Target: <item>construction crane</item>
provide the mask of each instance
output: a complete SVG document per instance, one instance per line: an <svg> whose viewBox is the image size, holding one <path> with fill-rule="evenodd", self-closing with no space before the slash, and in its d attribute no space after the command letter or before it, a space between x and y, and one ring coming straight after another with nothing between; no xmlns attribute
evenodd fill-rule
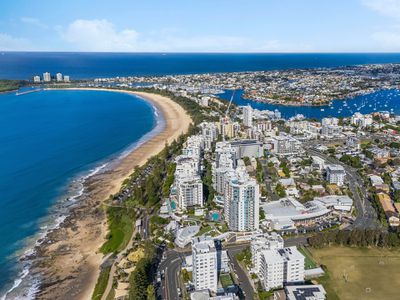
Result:
<svg viewBox="0 0 400 300"><path fill-rule="evenodd" d="M222 133L223 141L225 141L225 125L228 124L228 116L229 110L235 94L236 90L235 91L234 89L232 94L227 108L223 119L222 129Z"/></svg>
<svg viewBox="0 0 400 300"><path fill-rule="evenodd" d="M233 90L233 92L230 99L227 109L225 113L225 120L223 121L227 122L228 118L228 116L229 110L235 94L236 90Z"/></svg>

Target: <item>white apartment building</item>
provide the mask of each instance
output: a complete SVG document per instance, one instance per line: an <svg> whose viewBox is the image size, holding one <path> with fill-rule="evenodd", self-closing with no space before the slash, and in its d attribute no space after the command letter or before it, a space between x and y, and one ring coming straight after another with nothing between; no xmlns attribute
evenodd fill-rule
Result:
<svg viewBox="0 0 400 300"><path fill-rule="evenodd" d="M203 184L200 175L200 165L202 150L204 146L203 139L199 134L188 138L185 146L182 151L182 155L178 156L176 159L175 179L174 183L178 205L180 209L185 210L190 207L197 206L203 207Z"/></svg>
<svg viewBox="0 0 400 300"><path fill-rule="evenodd" d="M283 286L284 278L284 263L283 259L277 250L264 250L262 253L261 258L260 271L258 275L265 289L269 290Z"/></svg>
<svg viewBox="0 0 400 300"><path fill-rule="evenodd" d="M217 270L218 266L217 257L217 251L214 242L212 238L205 238L197 237L192 240L193 279L195 288L195 290L203 290L207 289L216 292L217 288L218 280L218 274Z"/></svg>
<svg viewBox="0 0 400 300"><path fill-rule="evenodd" d="M337 136L341 135L342 131L342 127L337 125L339 124L339 118L323 118L322 120L322 124L321 133L324 137L331 138L337 137Z"/></svg>
<svg viewBox="0 0 400 300"><path fill-rule="evenodd" d="M290 134L297 135L303 135L308 138L313 139L317 138L320 134L321 132L321 128L320 123L316 122L302 121L292 121L287 123L287 127L288 125L290 129Z"/></svg>
<svg viewBox="0 0 400 300"><path fill-rule="evenodd" d="M64 77L64 82L70 82L70 76L66 75Z"/></svg>
<svg viewBox="0 0 400 300"><path fill-rule="evenodd" d="M251 106L247 105L242 108L243 116L243 122L244 126L248 127L252 127L252 122L253 114Z"/></svg>
<svg viewBox="0 0 400 300"><path fill-rule="evenodd" d="M218 131L217 126L213 123L204 122L199 125L199 126L201 129L201 134L203 138L204 142L204 149L208 151L211 151L212 143L213 142L217 139L218 135Z"/></svg>
<svg viewBox="0 0 400 300"><path fill-rule="evenodd" d="M263 132L268 132L272 131L272 122L268 120L260 120L262 121L257 121L256 126L257 129Z"/></svg>
<svg viewBox="0 0 400 300"><path fill-rule="evenodd" d="M275 137L271 140L273 147L270 151L275 154L284 156L285 155L292 155L297 154L300 152L301 148L301 142L290 136L281 135Z"/></svg>
<svg viewBox="0 0 400 300"><path fill-rule="evenodd" d="M183 177L176 179L176 188L179 208L185 210L190 207L197 206L203 207L203 184L200 176L196 175L195 176Z"/></svg>
<svg viewBox="0 0 400 300"><path fill-rule="evenodd" d="M279 249L284 247L284 242L282 237L275 232L270 233L272 234L264 233L256 234L252 236L251 241L251 248L252 258L253 272L259 275L261 263L261 255L263 251L268 250L272 250Z"/></svg>
<svg viewBox="0 0 400 300"><path fill-rule="evenodd" d="M35 83L40 83L41 79L40 80L40 76L37 76L37 75L33 77L34 84Z"/></svg>
<svg viewBox="0 0 400 300"><path fill-rule="evenodd" d="M343 186L346 174L345 170L344 169L341 165L328 165L326 168L326 172L327 181L331 184L335 184L339 186Z"/></svg>
<svg viewBox="0 0 400 300"><path fill-rule="evenodd" d="M236 151L229 142L217 142L216 145L215 153L216 159L216 166L217 168L220 167L221 157L223 156L227 156L232 159L235 167L236 155Z"/></svg>
<svg viewBox="0 0 400 300"><path fill-rule="evenodd" d="M352 116L351 121L352 124L358 126L362 128L369 126L371 126L373 122L373 119L371 115L367 114L368 115L364 115L362 114L357 112Z"/></svg>
<svg viewBox="0 0 400 300"><path fill-rule="evenodd" d="M232 166L221 166L215 170L215 184L214 188L218 194L223 195L224 195L225 191L226 183L230 177L234 176L234 170Z"/></svg>
<svg viewBox="0 0 400 300"><path fill-rule="evenodd" d="M199 101L199 103L201 106L208 107L208 102L209 104L210 97L206 96L203 96Z"/></svg>
<svg viewBox="0 0 400 300"><path fill-rule="evenodd" d="M63 75L61 73L57 73L56 76L56 81L58 82L62 82L63 80Z"/></svg>
<svg viewBox="0 0 400 300"><path fill-rule="evenodd" d="M44 74L43 72L43 81L46 82L50 82L51 80L51 74L49 72L45 72Z"/></svg>
<svg viewBox="0 0 400 300"><path fill-rule="evenodd" d="M224 208L225 219L231 231L253 231L259 229L259 200L260 202L259 186L255 179L250 178L244 170L236 170L235 175L230 178L226 184L224 199L225 203Z"/></svg>
<svg viewBox="0 0 400 300"><path fill-rule="evenodd" d="M298 251L296 247L288 247L284 248L271 250L264 250L261 254L261 259L260 270L258 275L262 282L266 290L282 287L284 284L291 283L298 283L304 281L304 256Z"/></svg>

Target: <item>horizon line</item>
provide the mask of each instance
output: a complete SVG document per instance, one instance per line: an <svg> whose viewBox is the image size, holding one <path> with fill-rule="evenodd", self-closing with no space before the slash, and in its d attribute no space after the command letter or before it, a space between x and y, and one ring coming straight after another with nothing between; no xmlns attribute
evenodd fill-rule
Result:
<svg viewBox="0 0 400 300"><path fill-rule="evenodd" d="M83 53L110 54L400 54L400 50L398 51L331 51L300 51L302 52L290 51L253 52L249 52L237 51L238 52L230 51L136 51L138 52L132 51L80 51L42 50L30 50L26 51L20 50L0 50L0 54L9 53L78 53L76 54Z"/></svg>

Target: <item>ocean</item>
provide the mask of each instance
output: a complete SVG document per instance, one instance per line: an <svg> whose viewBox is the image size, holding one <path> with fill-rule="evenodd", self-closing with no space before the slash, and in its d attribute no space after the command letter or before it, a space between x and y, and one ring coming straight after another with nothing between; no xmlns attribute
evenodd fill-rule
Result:
<svg viewBox="0 0 400 300"><path fill-rule="evenodd" d="M70 75L72 79L83 79L118 76L183 74L217 72L253 71L301 68L312 68L345 66L361 64L390 63L400 63L400 53L348 53L344 54L324 53L282 54L278 53L270 54L244 54L192 53L188 54L176 53L85 53L19 52L1 52L0 57L0 79L30 79L35 75L40 75L47 71L53 74L60 73Z"/></svg>
<svg viewBox="0 0 400 300"><path fill-rule="evenodd" d="M18 96L14 93L0 94L0 158L1 162L0 173L0 235L2 239L0 250L0 297L7 291L20 283L21 277L29 278L27 262L17 262L32 246L39 237L62 221L69 205L73 204L74 198L82 192L82 178L101 169L106 163L122 154L158 127L155 109L147 102L137 97L128 94L99 91L42 91ZM23 283L33 288L33 282Z"/></svg>

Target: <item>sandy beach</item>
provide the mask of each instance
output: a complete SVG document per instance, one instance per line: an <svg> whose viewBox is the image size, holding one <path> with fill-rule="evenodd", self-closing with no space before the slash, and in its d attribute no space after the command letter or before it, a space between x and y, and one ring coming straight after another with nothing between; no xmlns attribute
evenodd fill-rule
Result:
<svg viewBox="0 0 400 300"><path fill-rule="evenodd" d="M104 242L107 232L107 225L105 212L101 208L101 203L111 195L118 192L124 179L128 177L133 171L135 166L142 165L152 156L160 152L164 147L166 142L170 143L183 133L187 131L192 120L182 107L170 99L159 95L141 92L135 92L115 90L82 88L82 90L102 90L110 92L122 92L136 95L155 105L164 117L165 125L161 132L124 157L111 169L88 178L85 183L85 192L77 207L73 208L70 215L59 228L48 235L45 242L39 248L33 271L41 275L42 280L40 291L37 295L37 299L90 299L99 274L99 267L103 259L103 255L97 251Z"/></svg>

